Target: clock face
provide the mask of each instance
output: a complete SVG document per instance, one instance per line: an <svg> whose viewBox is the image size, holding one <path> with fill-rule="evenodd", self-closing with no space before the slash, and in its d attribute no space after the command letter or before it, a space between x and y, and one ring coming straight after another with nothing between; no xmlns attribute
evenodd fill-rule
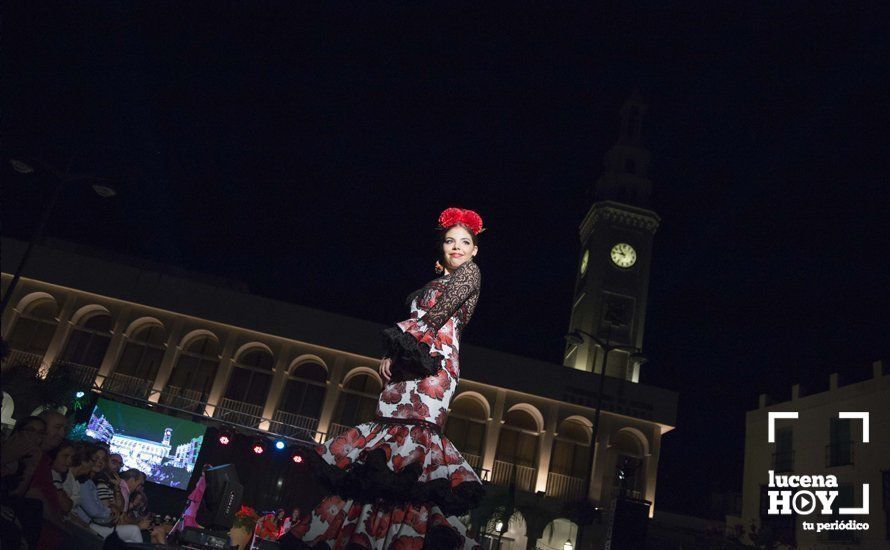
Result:
<svg viewBox="0 0 890 550"><path fill-rule="evenodd" d="M610 255L613 262L619 267L626 268L633 266L636 261L636 252L632 246L626 243L617 243L612 247Z"/></svg>
<svg viewBox="0 0 890 550"><path fill-rule="evenodd" d="M587 267L589 259L589 251L586 250L583 255L581 260L580 269L580 273L582 276L585 274Z"/></svg>

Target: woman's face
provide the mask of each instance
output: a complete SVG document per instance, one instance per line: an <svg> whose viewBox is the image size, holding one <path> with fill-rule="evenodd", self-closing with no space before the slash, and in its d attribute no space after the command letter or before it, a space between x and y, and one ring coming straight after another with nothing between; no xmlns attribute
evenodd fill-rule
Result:
<svg viewBox="0 0 890 550"><path fill-rule="evenodd" d="M72 458L75 451L73 447L65 447L58 452L54 461L51 466L53 470L59 473L64 473L68 471L71 466Z"/></svg>
<svg viewBox="0 0 890 550"><path fill-rule="evenodd" d="M106 465L106 461L107 455L104 450L99 450L94 453L93 457L92 472L95 474L101 473L105 469Z"/></svg>
<svg viewBox="0 0 890 550"><path fill-rule="evenodd" d="M444 267L450 272L456 269L477 253L478 247L473 244L472 236L468 230L460 225L455 225L448 230L445 235L442 246L442 250L445 261Z"/></svg>

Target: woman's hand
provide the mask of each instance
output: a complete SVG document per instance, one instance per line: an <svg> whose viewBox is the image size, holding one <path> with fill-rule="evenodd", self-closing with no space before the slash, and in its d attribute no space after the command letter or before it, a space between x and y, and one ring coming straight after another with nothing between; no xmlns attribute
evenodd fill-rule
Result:
<svg viewBox="0 0 890 550"><path fill-rule="evenodd" d="M392 359L388 357L381 359L379 366L379 371L385 383L388 383L392 375L391 372Z"/></svg>

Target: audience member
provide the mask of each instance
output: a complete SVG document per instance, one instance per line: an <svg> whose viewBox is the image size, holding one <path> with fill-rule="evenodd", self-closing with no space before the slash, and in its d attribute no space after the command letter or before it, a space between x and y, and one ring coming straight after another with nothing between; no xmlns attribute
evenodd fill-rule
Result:
<svg viewBox="0 0 890 550"><path fill-rule="evenodd" d="M130 469L123 472L120 476L121 481L120 486L120 490L123 500L123 510L129 511L131 495L142 488L146 480L146 475L138 469Z"/></svg>
<svg viewBox="0 0 890 550"><path fill-rule="evenodd" d="M119 474L123 462L121 455L114 453L108 455L105 466L94 478L97 488L97 493L101 501L113 510L121 514L126 510L120 488L121 480Z"/></svg>
<svg viewBox="0 0 890 550"><path fill-rule="evenodd" d="M26 541L30 549L37 548L42 529L43 503L39 500L22 496L29 485L42 456L42 446L46 431L46 422L38 417L29 417L19 421L0 449L0 462L2 462L2 477L0 483L0 542L7 548L18 548L22 539Z"/></svg>
<svg viewBox="0 0 890 550"><path fill-rule="evenodd" d="M57 448L46 452L51 460L51 473L53 482L57 492L62 513L67 516L73 506L73 501L64 488L65 481L70 477L69 472L75 450L73 441L64 440Z"/></svg>
<svg viewBox="0 0 890 550"><path fill-rule="evenodd" d="M100 446L94 446L92 454L92 466L90 470L78 478L80 485L80 492L78 501L73 512L83 523L88 524L93 531L104 537L116 532L119 538L125 542L139 543L143 541L139 526L130 524L117 525L121 514L107 506L99 499L94 479L106 469L107 452L105 448Z"/></svg>
<svg viewBox="0 0 890 550"><path fill-rule="evenodd" d="M74 452L69 470L69 475L63 484L63 488L76 506L79 500L80 484L78 480L92 471L95 451L98 447L91 442L85 441L77 441L74 446ZM77 516L72 513L69 517L73 520L77 521Z"/></svg>

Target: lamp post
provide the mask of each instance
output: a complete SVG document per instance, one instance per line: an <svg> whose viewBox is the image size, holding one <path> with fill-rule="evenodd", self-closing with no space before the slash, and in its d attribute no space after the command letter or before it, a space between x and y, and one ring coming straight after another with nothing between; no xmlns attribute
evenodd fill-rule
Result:
<svg viewBox="0 0 890 550"><path fill-rule="evenodd" d="M17 285L24 267L31 253L34 244L41 239L47 222L51 215L62 191L66 184L72 182L93 182L92 189L103 198L113 197L117 194L115 190L106 184L113 180L87 174L72 174L62 173L48 164L38 160L30 159L26 162L18 159L10 159L10 164L17 173L24 175L33 175L36 171L33 165L37 165L47 174L56 180L54 187L43 213L39 224L32 235L15 271L11 282L5 294L0 302L0 316L4 313Z"/></svg>
<svg viewBox="0 0 890 550"><path fill-rule="evenodd" d="M602 348L604 352L602 368L599 377L597 396L597 400L591 439L591 450L587 470L587 494L589 495L593 480L592 469L600 422L600 418L604 394L604 387L606 376L606 368L610 352L614 350L620 350L629 352L631 361L644 364L647 360L636 347L611 344L611 335L612 325L610 323L607 340L603 340L584 331L577 330L565 336L568 342L577 345L582 345L588 339L594 342ZM595 369L597 358L595 354L592 368Z"/></svg>

